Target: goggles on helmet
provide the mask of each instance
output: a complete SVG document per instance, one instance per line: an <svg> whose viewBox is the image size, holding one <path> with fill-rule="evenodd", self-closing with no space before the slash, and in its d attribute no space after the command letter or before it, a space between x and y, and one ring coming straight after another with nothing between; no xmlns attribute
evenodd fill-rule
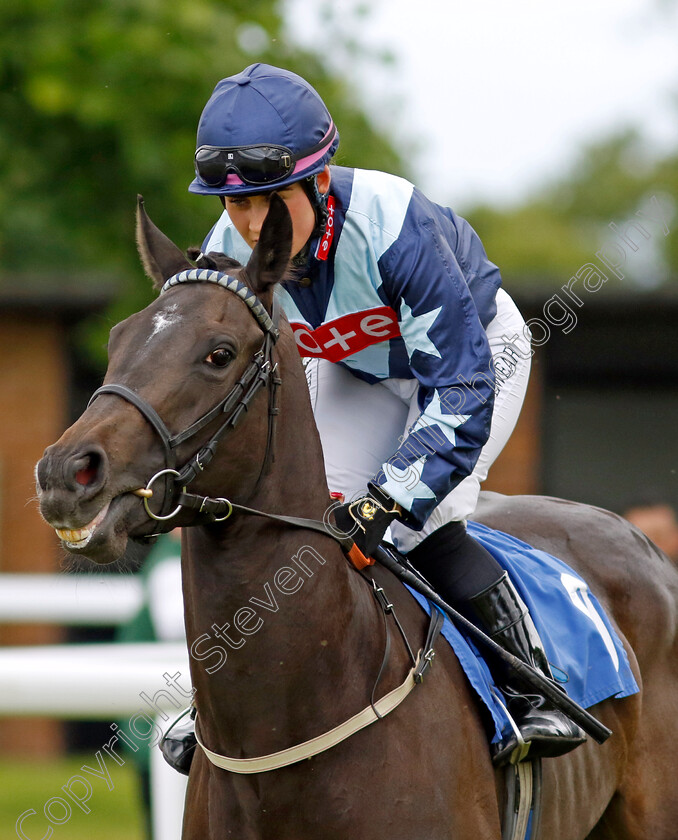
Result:
<svg viewBox="0 0 678 840"><path fill-rule="evenodd" d="M266 186L274 184L285 179L297 169L304 170L313 162L318 153L324 153L330 145L337 130L333 125L330 137L330 132L315 146L296 154L286 147L272 144L258 144L250 146L223 147L207 145L200 146L195 153L195 170L198 180L208 187L221 187L232 181L237 182L238 177L245 185Z"/></svg>

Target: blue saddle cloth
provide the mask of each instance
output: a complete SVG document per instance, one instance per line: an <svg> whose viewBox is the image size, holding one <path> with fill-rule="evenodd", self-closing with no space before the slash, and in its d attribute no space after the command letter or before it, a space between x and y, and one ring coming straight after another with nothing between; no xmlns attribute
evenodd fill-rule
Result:
<svg viewBox="0 0 678 840"><path fill-rule="evenodd" d="M586 709L609 697L624 697L637 693L639 689L629 666L626 651L599 603L583 579L562 561L511 536L474 522L468 522L468 532L490 552L508 573L528 607L541 638L556 680L561 684L571 698ZM446 618L442 633L454 650L471 684L489 711L495 726L494 742L511 731L504 709L494 696L494 681L477 648ZM421 595L410 588L411 593L429 615L432 605Z"/></svg>

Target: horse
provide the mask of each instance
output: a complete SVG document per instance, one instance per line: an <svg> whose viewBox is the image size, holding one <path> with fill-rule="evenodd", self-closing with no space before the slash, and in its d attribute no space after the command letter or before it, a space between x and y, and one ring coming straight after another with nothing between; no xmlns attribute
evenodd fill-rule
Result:
<svg viewBox="0 0 678 840"><path fill-rule="evenodd" d="M156 287L183 274L197 282L171 282L151 304L112 328L104 386L77 421L46 451L36 469L40 511L69 552L103 565L121 557L127 544L182 525L182 572L186 630L201 743L210 751L243 760L274 754L333 729L399 686L411 667L410 653L373 595L383 590L413 648L422 649L429 619L400 582L379 564L358 572L329 533L284 519L322 522L331 502L303 368L290 327L282 314L276 327L275 287L287 274L291 244L291 222L283 201L274 196L258 243L246 267L217 254L203 256L201 270L151 222L140 200L136 232L142 261ZM400 840L500 840L505 769L492 766L483 714L451 648L438 640L435 665L396 709L328 749L277 769L251 773L230 772L215 765L197 748L187 784L183 840L344 840L349 837ZM590 741L565 756L544 760L540 839L675 839L678 811L676 787L678 571L638 530L614 514L592 507L546 497L483 495L475 518L561 558L587 580L624 644L640 693L599 703L590 711L614 733L602 746Z"/></svg>

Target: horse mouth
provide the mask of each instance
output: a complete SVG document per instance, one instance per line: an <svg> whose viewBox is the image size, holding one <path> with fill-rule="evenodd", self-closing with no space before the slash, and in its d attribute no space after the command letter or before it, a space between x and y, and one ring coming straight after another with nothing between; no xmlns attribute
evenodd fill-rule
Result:
<svg viewBox="0 0 678 840"><path fill-rule="evenodd" d="M78 551L83 549L89 544L98 528L105 520L110 508L111 501L107 502L91 522L80 528L61 528L55 527L54 530L66 549L70 551Z"/></svg>
<svg viewBox="0 0 678 840"><path fill-rule="evenodd" d="M83 555L98 562L111 562L123 553L131 530L145 530L144 526L148 521L146 516L140 517L135 509L138 502L131 491L115 496L106 503L89 523L80 527L67 527L68 523L60 523L52 526L64 549L70 553Z"/></svg>

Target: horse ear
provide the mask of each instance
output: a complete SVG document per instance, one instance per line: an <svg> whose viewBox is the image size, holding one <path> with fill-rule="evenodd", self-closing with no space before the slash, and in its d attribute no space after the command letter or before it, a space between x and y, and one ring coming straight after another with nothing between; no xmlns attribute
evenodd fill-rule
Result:
<svg viewBox="0 0 678 840"><path fill-rule="evenodd" d="M283 278L288 268L292 248L293 228L290 213L283 199L273 192L270 200L269 209L256 246L244 271L244 279L256 294L260 294L270 289Z"/></svg>
<svg viewBox="0 0 678 840"><path fill-rule="evenodd" d="M150 219L146 213L143 196L138 195L137 200L136 229L136 238L139 253L143 267L147 275L153 282L153 287L159 289L166 279L179 272L193 267L179 248L164 234L157 227Z"/></svg>

